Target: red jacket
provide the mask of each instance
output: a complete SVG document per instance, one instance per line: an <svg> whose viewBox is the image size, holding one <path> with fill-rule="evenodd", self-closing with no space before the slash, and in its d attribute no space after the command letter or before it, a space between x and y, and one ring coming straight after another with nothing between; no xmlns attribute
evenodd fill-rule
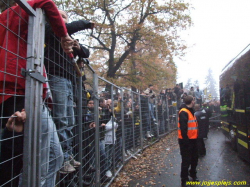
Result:
<svg viewBox="0 0 250 187"><path fill-rule="evenodd" d="M27 45L28 21L29 15L22 9L18 6L13 6L0 14L0 103L1 103L13 95L10 94L25 95L25 78L21 74L21 68L26 69ZM34 0L32 1L28 1L28 4L35 9L38 8L42 8L45 12L48 19L51 24L53 30L58 37L66 36L67 30L63 21L60 15L56 6L52 0Z"/></svg>

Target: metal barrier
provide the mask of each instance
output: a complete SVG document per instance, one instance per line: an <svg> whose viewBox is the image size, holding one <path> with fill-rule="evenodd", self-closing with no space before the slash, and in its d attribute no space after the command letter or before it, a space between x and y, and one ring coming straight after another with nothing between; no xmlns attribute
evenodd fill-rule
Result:
<svg viewBox="0 0 250 187"><path fill-rule="evenodd" d="M1 57L5 56L1 61L1 108L1 146L0 169L1 173L0 178L0 186L44 186L48 187L57 186L108 186L118 174L126 162L132 158L136 159L143 150L157 141L163 136L177 128L176 106L165 97L160 95L155 98L150 98L145 95L134 92L129 89L117 86L103 78L98 76L88 63L84 61L86 67L80 66L80 74L75 71L75 62L62 52L59 38L54 35L50 29L49 25L45 25L45 19L41 9L37 9L34 16L30 16L29 21L24 24L29 26L27 40L22 36L22 32L13 33L19 38L16 47L20 44L27 46L27 58L19 54L20 49L15 53L8 48L8 42L0 48ZM27 113L25 124L16 122L14 129L4 127L7 123L11 125L15 118L11 117L16 111L22 111L23 108ZM10 73L8 67L12 60L15 60L14 73ZM25 2L20 1L25 11L34 12ZM26 70L18 68L18 62L27 63ZM0 27L4 27L10 35L13 30L1 23ZM25 82L25 90L20 91L18 85ZM6 58L9 54L14 55L13 59ZM20 19L24 19L21 14L16 13ZM83 71L88 78L84 81ZM10 5L2 0L0 1L5 4ZM24 124L24 129L19 130ZM19 30L23 29L20 24ZM15 81L9 83L10 79ZM76 57L80 60L81 56Z"/></svg>

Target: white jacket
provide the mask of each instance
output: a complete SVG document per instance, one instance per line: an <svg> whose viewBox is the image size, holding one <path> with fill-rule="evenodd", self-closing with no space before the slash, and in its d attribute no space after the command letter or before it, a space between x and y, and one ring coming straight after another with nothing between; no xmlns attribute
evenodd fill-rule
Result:
<svg viewBox="0 0 250 187"><path fill-rule="evenodd" d="M115 144L116 140L116 132L115 134L117 127L118 129L118 125L114 120L114 125L112 125L112 116L111 118L107 124L105 126L105 136L104 141L105 139L105 144Z"/></svg>

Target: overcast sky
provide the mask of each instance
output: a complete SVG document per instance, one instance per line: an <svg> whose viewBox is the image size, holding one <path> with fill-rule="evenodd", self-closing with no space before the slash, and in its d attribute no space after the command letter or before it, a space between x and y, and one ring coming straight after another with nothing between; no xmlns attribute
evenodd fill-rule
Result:
<svg viewBox="0 0 250 187"><path fill-rule="evenodd" d="M189 0L195 9L191 11L191 15L194 25L182 34L183 38L187 43L189 47L183 61L177 60L178 73L177 78L178 83L183 82L184 86L186 83L188 78L192 78L192 80L199 80L200 88L204 88L205 77L208 73L208 69L211 68L214 74L214 78L219 82L219 76L223 67L250 43L250 0Z"/></svg>

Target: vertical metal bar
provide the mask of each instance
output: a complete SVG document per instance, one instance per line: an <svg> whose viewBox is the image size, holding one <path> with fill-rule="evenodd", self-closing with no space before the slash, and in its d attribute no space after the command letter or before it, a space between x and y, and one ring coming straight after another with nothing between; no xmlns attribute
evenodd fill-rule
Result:
<svg viewBox="0 0 250 187"><path fill-rule="evenodd" d="M133 92L131 92L131 100L132 98L131 108L133 113L132 118L132 129L133 143L133 149L135 152L135 130L134 115L134 107L133 102L134 104L134 99Z"/></svg>
<svg viewBox="0 0 250 187"><path fill-rule="evenodd" d="M143 129L142 124L143 126L142 119L142 110L141 106L142 108L141 101L141 95L139 95L139 107L140 105L139 109L140 123L140 134L141 138L140 139L141 149L143 149L143 138L144 140L143 133Z"/></svg>
<svg viewBox="0 0 250 187"><path fill-rule="evenodd" d="M93 77L94 97L95 95L94 100L94 121L96 126L95 129L95 156L96 174L96 187L99 187L100 185L100 157L99 135L100 137L99 130L99 107L98 90L98 77L96 73L93 74Z"/></svg>
<svg viewBox="0 0 250 187"><path fill-rule="evenodd" d="M79 139L79 159L83 164L82 159L82 148L83 150L82 141L82 130L83 132L82 123L83 116L82 107L82 88L83 90L82 83L82 76L78 77L78 106L77 104L78 110L78 131L79 135L78 133ZM81 166L79 170L78 176L79 182L79 187L82 187L82 167L84 166Z"/></svg>
<svg viewBox="0 0 250 187"><path fill-rule="evenodd" d="M152 132L152 128L151 119L152 117L150 112L149 103L149 97L147 97L147 109L149 117L149 122L148 126L149 124L149 130L151 134Z"/></svg>
<svg viewBox="0 0 250 187"><path fill-rule="evenodd" d="M114 129L113 131L114 127L114 116L115 118L114 113L114 104L113 100L114 102L114 95L113 97L114 90L113 92L114 87L112 83L111 88L111 96L112 106L111 104L112 112L112 143L113 141L112 148L112 155L111 153L112 157L112 164L113 168L112 169L112 173L115 173L115 144L114 140L115 138Z"/></svg>
<svg viewBox="0 0 250 187"><path fill-rule="evenodd" d="M158 101L156 98L155 103L155 107L156 105L155 109L155 113L156 117L155 115L156 120L156 124L153 125L156 125L157 137L158 139L159 137L159 126L158 121L159 123L158 114Z"/></svg>
<svg viewBox="0 0 250 187"><path fill-rule="evenodd" d="M169 117L169 109L168 102L168 98L167 96L166 102L167 116L167 128L170 133L170 125L169 122L170 124Z"/></svg>
<svg viewBox="0 0 250 187"><path fill-rule="evenodd" d="M41 96L42 94L42 83L33 79L29 76L26 77L25 100L25 108L27 116L24 133L24 142L23 165L23 186L28 187L36 186L40 187L41 183L41 165L41 132L42 120L41 122L42 100ZM28 44L27 55L28 57L32 56L34 58L28 58L27 63L26 70L33 70L43 75L43 65L44 47L43 49L44 38L45 18L41 9L36 9L36 17L29 17L28 40Z"/></svg>
<svg viewBox="0 0 250 187"><path fill-rule="evenodd" d="M24 146L25 148L23 152L23 175L22 173L23 181L23 186L30 187L31 187L31 179L32 159L32 152L30 151L32 147L33 137L33 116L34 112L32 102L34 99L34 94L30 94L33 92L34 88L34 81L31 77L27 76L26 78L25 99L25 103L26 119L24 127ZM33 47L34 43L32 42L33 38L33 34L34 30L33 29L35 20L34 16L29 18L28 37L27 56L33 56L34 54ZM34 60L33 58L29 58L27 61L27 66L26 64L27 69L29 69L33 68Z"/></svg>
<svg viewBox="0 0 250 187"><path fill-rule="evenodd" d="M164 109L165 111L164 107L165 105L164 96L161 96L162 105L161 110L162 108L162 115L161 113L162 117L161 119L162 119L160 123L162 123L162 130L163 130L162 134L165 134L165 122ZM161 127L161 124L160 125Z"/></svg>
<svg viewBox="0 0 250 187"><path fill-rule="evenodd" d="M122 125L121 123L122 127L122 160L124 166L125 160L125 135L124 120L124 98L123 89L121 89L121 115Z"/></svg>

